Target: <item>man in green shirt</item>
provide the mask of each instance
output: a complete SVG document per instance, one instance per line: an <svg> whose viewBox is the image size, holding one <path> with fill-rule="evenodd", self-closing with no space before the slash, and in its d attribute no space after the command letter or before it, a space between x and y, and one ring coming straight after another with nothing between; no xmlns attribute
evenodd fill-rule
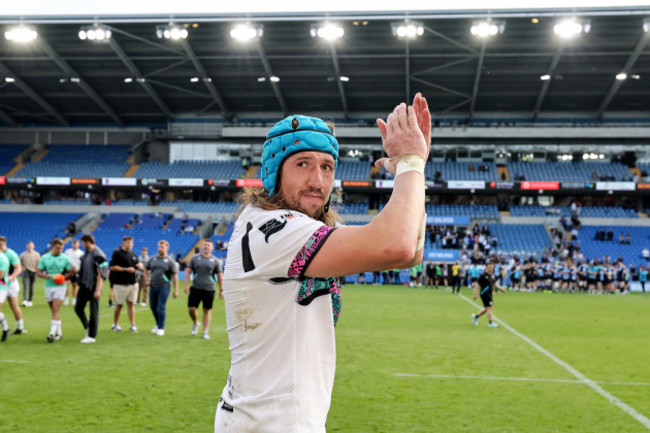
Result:
<svg viewBox="0 0 650 433"><path fill-rule="evenodd" d="M62 332L60 314L61 305L63 304L67 287L66 280L73 276L77 271L72 265L70 260L66 255L62 254L63 248L63 240L56 238L51 243L51 247L50 252L42 256L37 269L37 276L46 280L45 283L45 291L46 299L50 307L52 315L51 326L50 332L47 337L47 342L51 342L62 339ZM59 274L64 276L63 281L56 281Z"/></svg>
<svg viewBox="0 0 650 433"><path fill-rule="evenodd" d="M18 281L18 277L23 271L19 256L16 252L7 246L7 242L5 236L0 236L0 250L6 257L9 262L9 269L6 275L8 293L7 298L8 303L13 312L17 324L17 328L14 332L14 334L22 334L27 332L24 326L22 311L19 305L20 286Z"/></svg>
<svg viewBox="0 0 650 433"><path fill-rule="evenodd" d="M8 292L8 288L6 282L6 276L8 275L9 267L9 262L3 253L0 252L0 309L5 301L7 297ZM7 340L9 333L9 327L4 314L0 311L0 323L2 327L2 333L1 342L5 342Z"/></svg>

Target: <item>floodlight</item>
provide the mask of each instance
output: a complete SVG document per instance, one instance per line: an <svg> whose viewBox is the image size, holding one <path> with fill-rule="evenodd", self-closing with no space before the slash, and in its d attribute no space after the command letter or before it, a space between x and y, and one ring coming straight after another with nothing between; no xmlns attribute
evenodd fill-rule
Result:
<svg viewBox="0 0 650 433"><path fill-rule="evenodd" d="M11 28L5 32L5 38L8 40L19 43L27 43L32 41L37 38L38 34L33 28L21 25L20 26Z"/></svg>
<svg viewBox="0 0 650 433"><path fill-rule="evenodd" d="M190 81L193 83L195 83L199 82L199 77L193 77L191 79L190 77Z"/></svg>
<svg viewBox="0 0 650 433"><path fill-rule="evenodd" d="M505 26L505 21L483 21L481 22L477 22L473 24L470 30L472 35L484 38L497 35L503 33Z"/></svg>
<svg viewBox="0 0 650 433"><path fill-rule="evenodd" d="M541 76L540 75L540 79L543 81L547 81L551 79L551 76L549 74L545 74Z"/></svg>
<svg viewBox="0 0 650 433"><path fill-rule="evenodd" d="M167 25L162 25L156 26L156 36L160 39L169 39L176 40L185 39L188 37L188 33L187 29L181 26L171 23Z"/></svg>
<svg viewBox="0 0 650 433"><path fill-rule="evenodd" d="M241 42L247 42L253 39L263 37L263 26L259 25L254 27L249 24L239 24L230 31L230 36L235 39Z"/></svg>
<svg viewBox="0 0 650 433"><path fill-rule="evenodd" d="M13 83L15 82L15 78L11 77L5 77L5 82L8 83Z"/></svg>
<svg viewBox="0 0 650 433"><path fill-rule="evenodd" d="M330 23L326 23L322 25L313 25L310 30L310 34L313 38L317 37L332 41L342 37L344 34L344 29L338 24Z"/></svg>
<svg viewBox="0 0 650 433"><path fill-rule="evenodd" d="M576 36L581 33L585 33L585 34L590 32L590 20L579 21L572 19L566 19L559 22L554 26L554 33L563 38L571 38Z"/></svg>
<svg viewBox="0 0 650 433"><path fill-rule="evenodd" d="M108 42L112 35L110 28L106 26L96 24L91 26L82 26L79 31L78 34L79 39L84 40L88 40L96 42Z"/></svg>
<svg viewBox="0 0 650 433"><path fill-rule="evenodd" d="M270 76L269 78L271 82L279 82L280 80L280 78L276 76Z"/></svg>
<svg viewBox="0 0 650 433"><path fill-rule="evenodd" d="M346 76L341 76L339 77L340 81L345 82L349 82L350 80L350 78Z"/></svg>
<svg viewBox="0 0 650 433"><path fill-rule="evenodd" d="M644 19L643 22L643 29L646 33L650 31L650 19Z"/></svg>
<svg viewBox="0 0 650 433"><path fill-rule="evenodd" d="M419 36L422 36L424 32L424 27L422 23L409 21L407 21L400 23L395 23L391 24L391 27L393 35L399 38L403 38L414 39Z"/></svg>
<svg viewBox="0 0 650 433"><path fill-rule="evenodd" d="M622 72L618 74L617 73L616 78L617 80L622 81L626 80L628 76L627 75L626 73Z"/></svg>

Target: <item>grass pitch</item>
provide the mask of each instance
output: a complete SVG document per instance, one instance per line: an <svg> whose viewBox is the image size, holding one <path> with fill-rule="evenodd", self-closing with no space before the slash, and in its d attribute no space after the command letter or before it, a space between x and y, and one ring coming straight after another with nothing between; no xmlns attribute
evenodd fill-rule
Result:
<svg viewBox="0 0 650 433"><path fill-rule="evenodd" d="M343 288L343 307L337 330L337 374L327 426L328 432L648 432L650 427L643 422L650 417L650 295L633 294L628 296L524 293L511 292L495 296L496 317L598 385L604 392L639 416L635 418L507 328L490 329L484 316L474 328L470 316L478 309L468 302L472 293L464 288L459 297L443 290L389 286L347 286ZM28 335L13 335L0 348L0 432L211 432L215 407L226 379L230 360L223 307L216 301L210 341L188 335L192 325L186 311L187 295L169 300L166 335L159 338L148 331L155 325L149 308L137 307L138 334L111 332L112 312L104 298L100 307L100 328L96 344L80 345L84 332L71 306L63 307L63 340L47 344L50 316L39 280L33 308L23 308ZM13 331L15 322L7 304L2 307ZM127 330L128 321L125 310L119 323Z"/></svg>

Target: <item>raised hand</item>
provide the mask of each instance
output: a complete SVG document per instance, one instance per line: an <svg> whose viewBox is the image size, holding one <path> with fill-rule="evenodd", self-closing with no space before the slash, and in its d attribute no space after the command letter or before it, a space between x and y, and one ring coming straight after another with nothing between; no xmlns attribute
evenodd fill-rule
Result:
<svg viewBox="0 0 650 433"><path fill-rule="evenodd" d="M381 119L376 120L382 137L383 146L388 158L382 158L374 164L379 167L383 167L394 174L396 161L402 156L412 154L421 156L425 161L428 157L430 141L431 127L430 115L426 101L419 92L414 99L414 105L407 107L405 103L399 104L388 117L386 123Z"/></svg>

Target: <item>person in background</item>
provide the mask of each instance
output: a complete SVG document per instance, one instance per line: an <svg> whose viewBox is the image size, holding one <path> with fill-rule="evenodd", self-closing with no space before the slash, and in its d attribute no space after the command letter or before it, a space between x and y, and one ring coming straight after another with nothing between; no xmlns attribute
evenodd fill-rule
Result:
<svg viewBox="0 0 650 433"><path fill-rule="evenodd" d="M37 267L40 260L41 256L34 248L34 241L28 241L26 245L26 250L19 257L21 265L23 268L23 301L22 305L26 307L33 307L33 299L34 285Z"/></svg>
<svg viewBox="0 0 650 433"><path fill-rule="evenodd" d="M70 260L75 269L80 269L80 259L84 252L79 247L80 243L78 239L73 239L71 248L66 249L64 253ZM74 306L76 301L78 286L78 277L75 273L70 279L67 283L67 287L64 305L68 305L69 303L70 288L72 288L72 305Z"/></svg>
<svg viewBox="0 0 650 433"><path fill-rule="evenodd" d="M156 324L151 333L161 336L165 336L166 310L166 305L170 291L170 280L173 285L173 297L178 298L178 267L173 258L168 256L169 244L165 239L158 242L158 254L151 257L147 263L146 268L150 276L150 306L156 322Z"/></svg>
<svg viewBox="0 0 650 433"><path fill-rule="evenodd" d="M60 311L65 295L67 288L66 281L78 271L72 265L69 258L62 253L63 249L63 240L56 238L51 241L51 248L50 252L42 256L37 269L37 276L46 280L45 283L45 295L51 311L51 326L50 331L47 337L47 341L51 343L62 338L62 324L60 315Z"/></svg>
<svg viewBox="0 0 650 433"><path fill-rule="evenodd" d="M136 278L138 286L138 296L136 302L141 306L146 306L148 298L149 290L149 277L148 273L145 268L149 258L148 252L148 248L144 247L141 250L141 254L138 258L139 263L143 265L143 270L137 269L136 272Z"/></svg>
<svg viewBox="0 0 650 433"><path fill-rule="evenodd" d="M80 263L80 269L78 275L79 288L77 301L74 308L75 312L81 321L83 326L86 331L86 335L80 342L84 344L95 343L97 335L99 315L99 305L103 283L108 276L109 268L106 258L103 252L99 247L95 245L95 240L92 234L84 234L81 239L85 253L81 258ZM85 309L88 302L90 305L90 318L86 316Z"/></svg>
<svg viewBox="0 0 650 433"><path fill-rule="evenodd" d="M223 272L221 262L211 254L214 248L211 239L205 239L202 246L201 253L193 256L185 270L184 289L185 293L189 295L188 300L188 312L193 324L191 331L192 336L196 335L201 324L198 319L198 315L197 311L199 304L203 304L203 326L202 339L210 339L209 330L211 319L211 312L215 295L215 283L218 284L219 290L218 295L220 299L224 299L223 286ZM192 283L191 287L188 287L190 280Z"/></svg>
<svg viewBox="0 0 650 433"><path fill-rule="evenodd" d="M484 271L478 279L474 287L473 298L475 301L480 290L481 299L484 306L478 313L472 315L472 319L474 326L478 325L478 320L483 314L487 314L488 320L489 321L488 326L495 328L499 327L498 323L493 322L493 289L495 288L505 293L507 291L498 283L497 278L494 274L495 264L491 261L487 263Z"/></svg>
<svg viewBox="0 0 650 433"><path fill-rule="evenodd" d="M0 236L0 250L6 257L9 262L9 271L5 278L8 289L7 298L8 303L14 315L17 327L13 334L22 334L28 332L24 327L23 315L19 304L20 284L19 286L18 277L23 271L18 254L13 250L7 246L7 242L5 236Z"/></svg>

